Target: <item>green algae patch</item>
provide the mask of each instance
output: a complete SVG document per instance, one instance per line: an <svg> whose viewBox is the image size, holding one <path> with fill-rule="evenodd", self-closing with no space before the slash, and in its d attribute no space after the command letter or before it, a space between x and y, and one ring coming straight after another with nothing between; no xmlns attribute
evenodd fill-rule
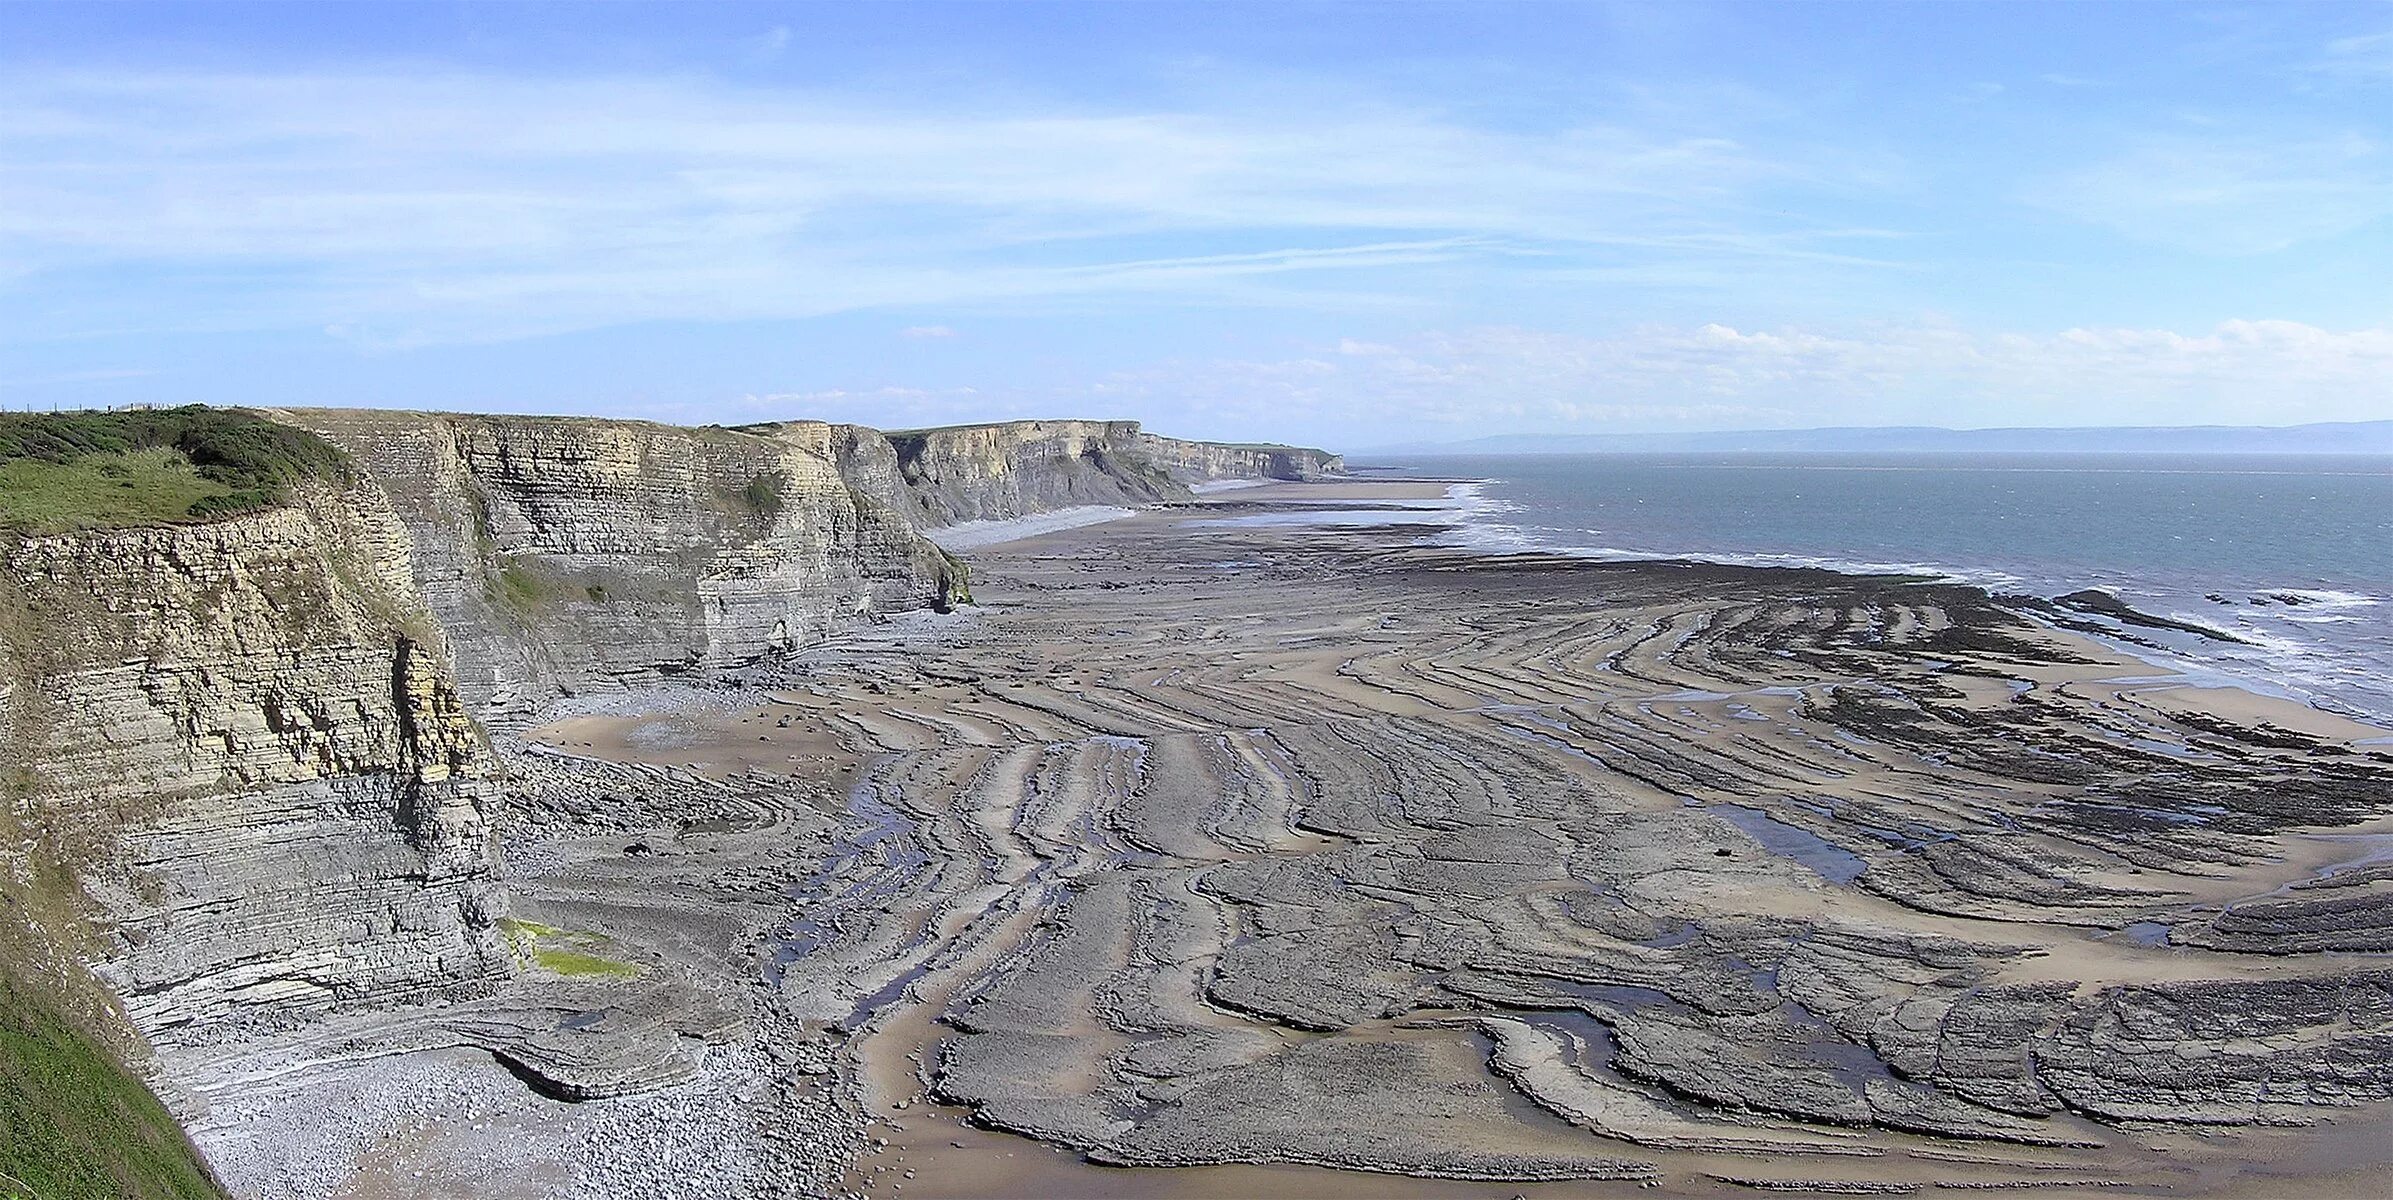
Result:
<svg viewBox="0 0 2393 1200"><path fill-rule="evenodd" d="M779 473L769 473L752 478L741 491L742 500L759 520L769 524L779 516L786 506L785 481Z"/></svg>
<svg viewBox="0 0 2393 1200"><path fill-rule="evenodd" d="M628 978L636 977L643 973L641 967L587 952L561 947L535 946L530 955L537 965L556 974L572 977L598 976Z"/></svg>
<svg viewBox="0 0 2393 1200"><path fill-rule="evenodd" d="M610 944L610 939L598 934L565 930L554 926L515 918L501 918L498 925L517 960L561 976L633 978L646 973L642 966L606 957L594 951Z"/></svg>
<svg viewBox="0 0 2393 1200"><path fill-rule="evenodd" d="M943 548L935 547L939 560L939 564L932 603L933 611L947 613L960 606L968 606L974 603L970 587L970 567L964 560Z"/></svg>
<svg viewBox="0 0 2393 1200"><path fill-rule="evenodd" d="M223 1195L168 1112L142 1082L101 1045L73 1025L38 991L0 970L0 1198L54 1200L217 1198Z"/></svg>

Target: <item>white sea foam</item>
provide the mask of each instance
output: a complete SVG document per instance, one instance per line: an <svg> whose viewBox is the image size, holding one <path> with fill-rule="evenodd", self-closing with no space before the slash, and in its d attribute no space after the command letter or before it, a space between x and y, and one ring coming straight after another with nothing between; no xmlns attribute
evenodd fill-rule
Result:
<svg viewBox="0 0 2393 1200"><path fill-rule="evenodd" d="M2262 598L2293 597L2302 602L2296 606L2303 609L2332 611L2373 607L2383 603L2382 598L2352 592L2327 589L2301 588L2273 588L2254 592L2255 596Z"/></svg>
<svg viewBox="0 0 2393 1200"><path fill-rule="evenodd" d="M1826 570L1849 574L1916 576L1940 582L1962 583L1998 590L2022 588L2027 582L2016 574L1987 570L1967 571L1927 562L1882 562L1809 555L1770 553L1729 553L1640 549L1568 543L1504 523L1469 523L1437 538L1439 544L1491 553L1543 553L1606 562L1688 562L1753 568Z"/></svg>
<svg viewBox="0 0 2393 1200"><path fill-rule="evenodd" d="M2057 595L2091 586L2119 595L2126 604L2157 616L2232 632L2243 644L2223 644L2154 630L2119 628L2116 636L2097 636L2116 649L2178 673L2183 681L2240 687L2379 722L2393 718L2393 641L2374 632L2385 597L2320 587L2257 588L2244 585L2225 589L2238 597L2297 599L2185 611L2200 589L2155 589L2142 580L2027 576L2011 571L1927 561L1884 561L1785 553L1728 553L1610 545L1600 529L1535 530L1503 517L1523 511L1519 505L1487 495L1486 482L1449 487L1458 522L1426 539L1436 544L1489 554L1548 553L1601 561L1680 561L1767 568L1814 568L1848 573L1911 575L2005 592Z"/></svg>

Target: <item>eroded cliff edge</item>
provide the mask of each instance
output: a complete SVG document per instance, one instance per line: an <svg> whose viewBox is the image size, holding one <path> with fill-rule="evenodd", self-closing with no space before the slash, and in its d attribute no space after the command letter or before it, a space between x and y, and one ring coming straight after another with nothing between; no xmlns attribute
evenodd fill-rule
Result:
<svg viewBox="0 0 2393 1200"><path fill-rule="evenodd" d="M1206 477L1281 477L1336 467L1327 454L1172 442L1123 423L1030 423L909 440L858 427L800 421L733 430L587 419L306 409L270 415L346 451L351 469L299 484L268 506L45 534L0 526L0 745L6 746L6 847L0 847L0 963L137 1065L151 1046L190 1046L230 1040L348 1010L470 998L498 987L515 969L497 924L506 907L491 846L507 775L484 728L515 723L559 695L725 671L879 613L950 606L970 598L964 565L921 536L920 526L1081 502L1170 499Z"/></svg>
<svg viewBox="0 0 2393 1200"><path fill-rule="evenodd" d="M504 967L492 937L487 818L497 766L454 690L444 637L416 593L406 535L375 487L308 487L287 506L196 525L91 531L0 542L0 733L13 763L10 817L24 841L12 892L37 899L29 911L67 945L94 931L90 960L135 1029L153 1041L213 1040L347 1006L387 1004L468 990Z"/></svg>
<svg viewBox="0 0 2393 1200"><path fill-rule="evenodd" d="M1020 421L888 433L917 518L925 524L1008 518L1081 505L1138 505L1189 497L1191 483L1233 479L1306 480L1343 471L1342 459L1322 451L1282 446L1217 444L1170 438L1144 432L1136 421Z"/></svg>
<svg viewBox="0 0 2393 1200"><path fill-rule="evenodd" d="M347 449L389 495L413 542L417 578L427 602L458 648L461 691L483 718L511 721L558 694L718 670L821 638L844 621L879 613L949 605L966 596L964 568L915 532L891 447L876 431L809 421L747 432L580 418L497 417L353 410L312 410L279 414Z"/></svg>

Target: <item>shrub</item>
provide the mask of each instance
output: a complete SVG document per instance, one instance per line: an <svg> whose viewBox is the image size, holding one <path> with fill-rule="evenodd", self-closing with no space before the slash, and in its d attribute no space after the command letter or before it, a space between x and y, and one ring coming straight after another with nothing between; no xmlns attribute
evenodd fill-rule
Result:
<svg viewBox="0 0 2393 1200"><path fill-rule="evenodd" d="M742 494L745 501L757 516L769 522L779 515L784 505L783 480L779 474L764 474L756 477L746 484Z"/></svg>

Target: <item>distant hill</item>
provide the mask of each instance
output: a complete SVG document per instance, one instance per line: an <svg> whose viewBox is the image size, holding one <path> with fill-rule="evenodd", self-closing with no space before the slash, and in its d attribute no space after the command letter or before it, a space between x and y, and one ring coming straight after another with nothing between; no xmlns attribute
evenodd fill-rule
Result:
<svg viewBox="0 0 2393 1200"><path fill-rule="evenodd" d="M1443 443L1413 443L1376 448L1363 454L1530 454L1632 452L1774 452L2171 453L2175 454L2246 453L2393 454L2393 420L2272 427L2215 426L1953 429L1930 427L1857 427L1676 433L1503 435Z"/></svg>

